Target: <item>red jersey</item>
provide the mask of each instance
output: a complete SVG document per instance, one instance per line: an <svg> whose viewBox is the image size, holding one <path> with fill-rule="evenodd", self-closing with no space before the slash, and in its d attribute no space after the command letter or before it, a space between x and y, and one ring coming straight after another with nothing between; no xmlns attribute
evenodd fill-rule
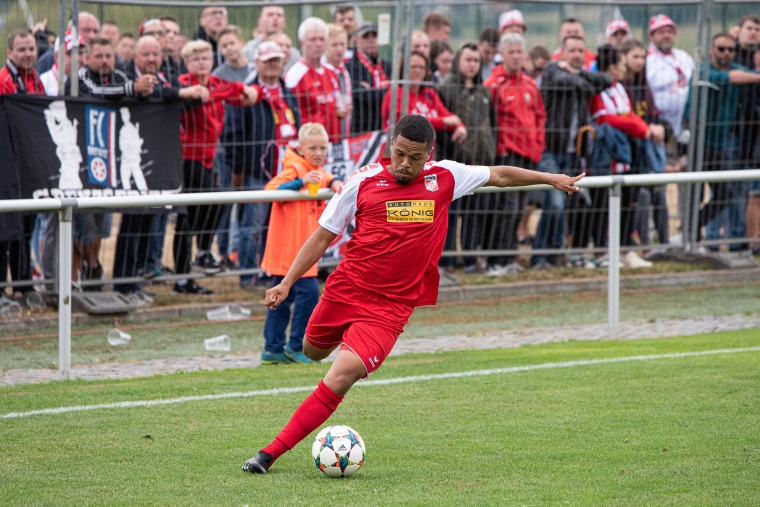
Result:
<svg viewBox="0 0 760 507"><path fill-rule="evenodd" d="M302 123L312 122L322 124L325 128L331 141L340 139L340 123L337 115L333 85L330 78L332 74L321 66L317 69L312 67L302 60L298 60L288 72L285 79L285 85L296 94L301 115Z"/></svg>
<svg viewBox="0 0 760 507"><path fill-rule="evenodd" d="M37 72L34 68L28 71L20 70L8 59L4 68L0 69L0 95L5 94L14 94L20 91L29 94L45 94L44 88Z"/></svg>
<svg viewBox="0 0 760 507"><path fill-rule="evenodd" d="M345 180L337 194L329 202L319 221L321 227L339 235L355 217L356 227L346 247L346 254L335 271L350 277L355 286L398 302L414 306L432 305L437 301L439 278L437 263L443 250L447 229L448 208L452 201L487 183L491 174L486 166L467 166L453 161L431 162L426 164L421 174L406 186L398 183L388 170L391 160L386 158L357 170Z"/></svg>
<svg viewBox="0 0 760 507"><path fill-rule="evenodd" d="M232 82L210 75L207 84L211 97L207 102L198 105L189 109L183 109L181 116L180 130L183 159L197 161L203 164L207 169L211 169L224 124L224 102L240 106L244 85L240 82ZM188 73L179 76L180 83L184 86L192 86L199 83L196 77Z"/></svg>
<svg viewBox="0 0 760 507"><path fill-rule="evenodd" d="M414 93L410 88L409 97L409 109L408 114L413 114L420 115L428 119L435 130L455 130L457 126L446 127L443 122L443 118L453 115L444 105L435 89L427 87L421 87L418 93ZM384 127L387 131L390 125L390 112L391 90L388 90L384 96L381 108L381 113L383 120ZM400 120L402 101L402 91L400 86L397 93L397 116L396 121Z"/></svg>
<svg viewBox="0 0 760 507"><path fill-rule="evenodd" d="M522 72L513 75L507 74L502 65L494 68L491 75L483 84L491 90L497 117L497 130L498 154L503 157L507 152L514 153L538 163L545 148L545 129L546 115L541 94L534 80Z"/></svg>

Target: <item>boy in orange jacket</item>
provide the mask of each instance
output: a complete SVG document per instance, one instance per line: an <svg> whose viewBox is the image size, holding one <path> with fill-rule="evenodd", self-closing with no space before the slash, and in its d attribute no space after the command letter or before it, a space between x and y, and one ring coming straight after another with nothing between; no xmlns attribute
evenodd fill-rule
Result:
<svg viewBox="0 0 760 507"><path fill-rule="evenodd" d="M265 347L262 353L262 364L272 364L284 362L314 363L303 354L302 343L308 320L319 299L319 286L317 280L317 264L295 283L287 299L274 310L268 310L264 329ZM274 202L271 211L267 241L261 265L262 269L273 276L273 287L281 282L302 246L318 226L318 220L325 207L324 200ZM288 148L284 157L282 171L265 186L265 190L305 190L311 185L317 185L321 188L330 188L336 193L343 181L326 172L322 166L326 159L328 146L328 136L324 126L316 123L306 123L299 130L299 147ZM291 307L295 302L289 340L286 345L285 333L291 317Z"/></svg>

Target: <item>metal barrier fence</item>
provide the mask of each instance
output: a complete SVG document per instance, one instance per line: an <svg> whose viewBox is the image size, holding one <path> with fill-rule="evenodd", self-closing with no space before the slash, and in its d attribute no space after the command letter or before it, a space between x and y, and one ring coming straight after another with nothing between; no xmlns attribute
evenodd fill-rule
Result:
<svg viewBox="0 0 760 507"><path fill-rule="evenodd" d="M203 205L222 203L309 200L329 198L332 194L329 190L321 189L315 197L303 192L289 191L199 193L164 196L115 197L71 199L50 199L42 201L12 200L0 202L0 212L25 211L58 211L60 218L58 238L60 243L58 308L59 316L59 371L65 379L69 374L71 362L72 249L72 216L75 209L80 210L119 208L141 208L172 205L176 206ZM625 175L590 177L580 181L579 186L586 189L609 188L609 221L608 316L609 336L612 340L618 336L619 318L621 224L621 193L627 187L632 187L670 183L691 184L746 181L760 179L760 169L740 171L726 171L707 173L687 173L667 175ZM520 188L497 189L488 187L476 190L477 194L521 191ZM526 187L526 189L546 189L546 186Z"/></svg>
<svg viewBox="0 0 760 507"><path fill-rule="evenodd" d="M646 40L646 24L650 16L664 11L679 23L676 45L694 56L696 73L708 54L710 34L727 28L753 5L748 2L676 1L664 6L654 2L636 0L614 8L606 2L584 1L558 3L537 1L509 5L523 11L529 47L540 44L551 50L556 47L561 19L572 16L584 21L589 47L596 48L607 21L621 13L630 22L633 36ZM744 245L747 234L733 231L724 223L735 223L746 205L745 189L733 184L713 186L714 199L702 198L702 188L696 185L633 187L621 200L623 245L632 250L643 249L656 244L650 232L650 212L655 220L658 243L667 244L670 235L680 230L686 248ZM410 76L410 57L412 29L420 26L423 16L434 11L446 13L452 22L452 40L458 43L477 39L482 27L494 27L505 5L498 2L449 2L401 0L397 2L357 2L365 21L374 22L380 14L391 14L390 44L380 47L380 55L391 63L389 75L391 83L386 114L377 101L372 109L354 107L353 118L361 127L351 130L351 135L361 135L371 125L373 130L393 123L394 110L408 110L410 90L418 96L429 78ZM544 207L544 195L533 193L514 199L505 194L485 194L462 200L452 208L452 233L443 256L455 265L477 266L478 257L490 259L490 264L507 264L522 252L516 243L532 232L527 206ZM699 107L691 107L687 170L691 172L715 169L757 167L757 154L741 151L735 134L740 126L755 137L742 146L757 146L757 118L731 122L708 111L709 75L694 79L691 91ZM143 19L168 15L175 17L185 32L193 32L199 25L202 9L210 5L227 9L227 20L242 27L245 38L255 27L266 2L246 1L208 3L193 1L155 3L141 0L96 0L70 4L73 10L89 8L103 21L118 20L124 30L134 32ZM103 266L108 278L82 281L83 287L106 283L131 284L144 280L137 273L154 270L163 264L172 267L174 260L169 248L160 253L163 243L172 244L171 227L166 229L167 213L144 221L124 213L120 231L112 236L139 241L145 256L126 266L127 261ZM573 200L565 214L571 238L568 244L533 243L532 255L586 254L607 250L605 219L607 208L605 192L589 192L585 200ZM223 137L214 162L221 190L231 190L230 178L235 167L256 165L239 153L257 153L268 147L272 139L258 139L250 132L242 137ZM209 231L192 230L214 237L217 251L224 258L234 254L235 222L244 206L218 208L219 226ZM297 0L283 1L287 33L298 48L296 30L300 21L312 15L331 20L330 8L333 2L321 1L305 5ZM5 33L11 21L47 18L51 23L56 12L60 13L57 25L63 26L70 10L68 1L26 2L27 8L5 16ZM244 235L260 238L253 252L237 252L254 261L224 276L251 276L259 273L257 261L266 232L266 225L243 223ZM674 93L656 105L662 111L675 111L672 124L677 138L685 96ZM0 283L0 287L21 288L53 282L57 257L49 256L53 266L41 270L44 278ZM437 149L440 155L462 158L447 132L440 132ZM444 102L449 111L463 115L465 106L459 98L464 89L453 87ZM710 152L709 145L724 141L723 152L737 151L730 165ZM33 249L39 242L28 237L39 228L27 217L25 242L31 240ZM493 126L496 135L519 131L520 125ZM702 201L713 203L707 206L714 221L699 211ZM697 242L697 229L706 224L706 240ZM488 136L471 127L469 139ZM498 159L485 160L478 151L478 159L466 162L493 163ZM569 128L555 127L552 134L566 134ZM216 149L216 144L195 146L201 149ZM250 181L242 190L260 188ZM48 224L55 225L55 215L48 215ZM186 183L185 190L203 190ZM546 115L558 114L547 106ZM525 136L535 133L530 129L524 129ZM235 109L228 108L228 119ZM556 93L565 91L558 85Z"/></svg>

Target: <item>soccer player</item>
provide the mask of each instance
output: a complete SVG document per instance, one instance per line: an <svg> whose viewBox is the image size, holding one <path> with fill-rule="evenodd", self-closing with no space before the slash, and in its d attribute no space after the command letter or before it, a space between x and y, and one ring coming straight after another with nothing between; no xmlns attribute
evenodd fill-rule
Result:
<svg viewBox="0 0 760 507"><path fill-rule="evenodd" d="M583 177L533 171L509 166L468 166L450 161L427 163L436 133L427 119L418 115L407 115L396 124L391 140L391 158L361 168L346 179L321 216L318 228L302 247L282 282L266 292L264 304L273 310L285 301L291 288L321 257L332 242L355 217L356 227L344 258L328 280L322 297L307 324L303 353L312 360L323 360L338 346L338 354L323 380L298 408L285 427L272 442L243 464L243 470L253 473L267 473L274 461L324 423L336 409L354 383L376 370L387 357L416 306L436 304L439 280L438 263L446 237L448 208L452 201L482 186L504 187L547 183L570 194L579 190L574 184Z"/></svg>

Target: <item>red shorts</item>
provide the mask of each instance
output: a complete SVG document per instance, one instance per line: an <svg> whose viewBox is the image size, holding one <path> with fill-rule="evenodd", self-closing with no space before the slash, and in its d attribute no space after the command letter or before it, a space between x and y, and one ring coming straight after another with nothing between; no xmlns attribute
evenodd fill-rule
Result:
<svg viewBox="0 0 760 507"><path fill-rule="evenodd" d="M313 312L306 329L306 339L316 348L327 349L340 345L341 350L348 350L357 355L364 365L368 375L377 369L390 353L413 311L413 306L397 302L362 289L353 284L347 275L339 270L329 276L323 295Z"/></svg>

